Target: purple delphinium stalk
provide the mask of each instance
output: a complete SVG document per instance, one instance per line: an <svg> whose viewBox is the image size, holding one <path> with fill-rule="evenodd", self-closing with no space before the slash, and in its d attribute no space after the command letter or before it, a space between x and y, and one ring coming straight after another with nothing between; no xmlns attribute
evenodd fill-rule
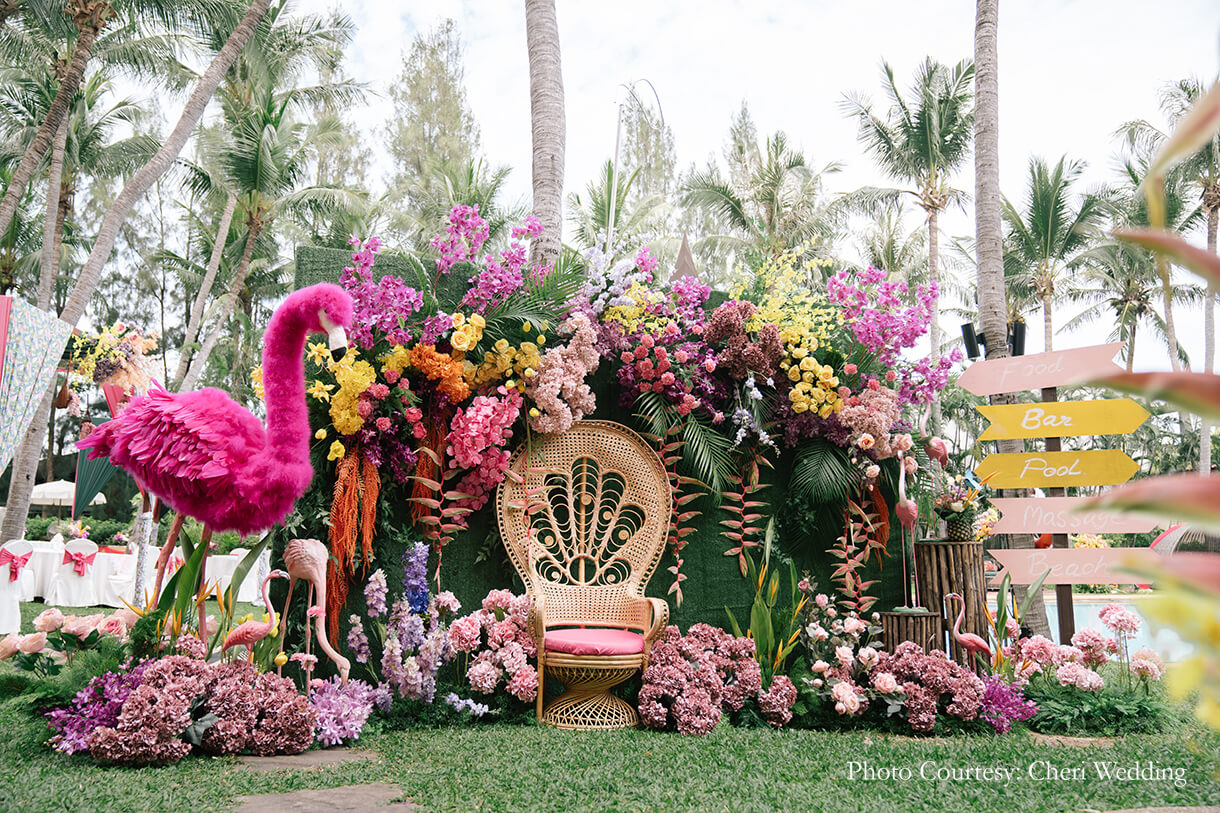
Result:
<svg viewBox="0 0 1220 813"><path fill-rule="evenodd" d="M46 715L49 725L57 732L51 741L56 750L70 754L88 750L88 738L97 727L115 727L124 701L141 683L143 673L152 661L146 661L127 672L109 672L92 679L87 686L78 693L68 707L51 711Z"/></svg>
<svg viewBox="0 0 1220 813"><path fill-rule="evenodd" d="M429 549L427 544L423 542L417 542L413 547L409 548L403 557L403 593L409 604L411 611L417 613L422 612L428 607L429 593L427 581L427 564Z"/></svg>
<svg viewBox="0 0 1220 813"><path fill-rule="evenodd" d="M985 682L985 691L980 712L980 716L992 725L996 733L1007 733L1015 722L1021 722L1031 719L1037 711L1037 704L1024 698L1023 689L1020 685L1008 684L999 675L992 675Z"/></svg>
<svg viewBox="0 0 1220 813"><path fill-rule="evenodd" d="M385 573L379 567L370 577L364 588L367 610L370 618L377 618L387 611L387 596L388 588Z"/></svg>
<svg viewBox="0 0 1220 813"><path fill-rule="evenodd" d="M350 628L347 639L347 647L351 651L357 662L364 664L369 662L371 655L370 644L360 616L353 614L349 618Z"/></svg>
<svg viewBox="0 0 1220 813"><path fill-rule="evenodd" d="M479 703L470 698L465 699L461 698L454 692L450 692L444 699L446 704L458 711L468 711L472 717L479 718L487 714L490 710L486 704Z"/></svg>

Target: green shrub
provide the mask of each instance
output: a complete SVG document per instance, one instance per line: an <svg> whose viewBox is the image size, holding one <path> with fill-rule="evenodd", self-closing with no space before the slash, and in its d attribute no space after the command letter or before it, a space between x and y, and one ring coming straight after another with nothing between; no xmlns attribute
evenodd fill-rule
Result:
<svg viewBox="0 0 1220 813"><path fill-rule="evenodd" d="M1031 729L1040 733L1079 736L1117 736L1129 734L1157 733L1163 731L1169 718L1169 709L1159 685L1148 692L1141 687L1127 688L1115 680L1107 680L1106 687L1096 693L1075 690L1049 691L1041 686L1030 685L1025 691L1026 698L1038 704L1038 711L1028 724Z"/></svg>

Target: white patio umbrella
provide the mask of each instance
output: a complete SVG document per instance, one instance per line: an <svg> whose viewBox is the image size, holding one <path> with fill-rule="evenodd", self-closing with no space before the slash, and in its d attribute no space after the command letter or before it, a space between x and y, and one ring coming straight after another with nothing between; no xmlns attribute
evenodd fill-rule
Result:
<svg viewBox="0 0 1220 813"><path fill-rule="evenodd" d="M30 505L65 506L72 506L75 489L75 483L64 480L57 480L36 485L33 489L30 501ZM104 494L98 493L89 504L96 505L107 503Z"/></svg>

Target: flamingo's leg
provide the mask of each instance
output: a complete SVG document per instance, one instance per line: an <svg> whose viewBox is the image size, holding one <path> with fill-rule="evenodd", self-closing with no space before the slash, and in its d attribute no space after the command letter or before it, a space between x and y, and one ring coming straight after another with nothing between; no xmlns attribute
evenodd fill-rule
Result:
<svg viewBox="0 0 1220 813"><path fill-rule="evenodd" d="M305 649L307 655L311 653L311 629L309 621L308 611L313 609L316 590L314 583L310 581L310 585L308 597L307 612L306 627L305 631L306 635Z"/></svg>
<svg viewBox="0 0 1220 813"><path fill-rule="evenodd" d="M283 609L281 613L278 635L279 641L279 645L277 653L283 652L286 632L287 615L290 605L293 590L296 581L296 577L290 574L288 590ZM277 667L277 674L282 676L282 667Z"/></svg>
<svg viewBox="0 0 1220 813"><path fill-rule="evenodd" d="M179 512L175 516L168 533L166 541L161 550L156 563L156 575L152 600L156 602L160 594L165 572L184 521L185 515Z"/></svg>

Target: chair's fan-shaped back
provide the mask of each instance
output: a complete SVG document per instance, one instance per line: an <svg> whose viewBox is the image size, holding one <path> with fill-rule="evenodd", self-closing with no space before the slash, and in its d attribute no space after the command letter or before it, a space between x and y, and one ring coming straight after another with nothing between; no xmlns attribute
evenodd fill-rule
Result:
<svg viewBox="0 0 1220 813"><path fill-rule="evenodd" d="M564 622L587 622L614 612L615 597L641 595L663 552L672 503L668 479L658 456L631 429L610 422L582 421L563 434L548 435L518 449L509 466L524 482L506 479L497 492L497 508L501 533L513 564L531 591L546 598L548 619ZM523 507L528 503L535 507L527 514Z"/></svg>

